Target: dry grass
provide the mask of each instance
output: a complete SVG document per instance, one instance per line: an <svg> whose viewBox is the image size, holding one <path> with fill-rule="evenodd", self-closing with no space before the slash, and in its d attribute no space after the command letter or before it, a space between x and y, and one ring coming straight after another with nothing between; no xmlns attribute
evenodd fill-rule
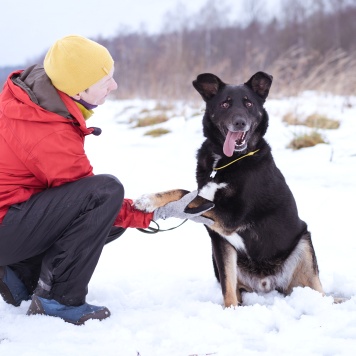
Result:
<svg viewBox="0 0 356 356"><path fill-rule="evenodd" d="M331 119L324 115L319 114L315 113L307 117L305 121L305 125L308 127L323 129L338 129L340 126L340 122L337 120Z"/></svg>
<svg viewBox="0 0 356 356"><path fill-rule="evenodd" d="M293 114L294 113L288 112L282 117L282 121L287 124L290 125L303 125L303 123L300 119L300 118Z"/></svg>
<svg viewBox="0 0 356 356"><path fill-rule="evenodd" d="M340 122L337 120L331 119L324 115L316 113L309 115L306 119L302 119L299 117L290 112L289 112L283 116L282 121L288 124L289 125L303 125L311 128L322 129L338 129L340 126Z"/></svg>
<svg viewBox="0 0 356 356"><path fill-rule="evenodd" d="M169 103L163 102L158 101L155 106L155 107L151 109L147 108L143 108L140 112L141 113L145 113L157 111L165 112L174 109L174 105Z"/></svg>
<svg viewBox="0 0 356 356"><path fill-rule="evenodd" d="M158 137L169 133L172 131L162 128L158 128L146 132L144 135L147 136Z"/></svg>
<svg viewBox="0 0 356 356"><path fill-rule="evenodd" d="M244 54L244 60L237 61L225 57L221 58L212 53L211 64L209 71L217 75L226 82L235 83L243 83L254 73L259 69L273 75L274 79L270 93L270 97L278 97L295 96L307 90L311 90L321 92L347 96L356 95L356 49L344 50L340 48L333 48L326 52L320 51L314 48L308 49L303 46L295 45L284 51L278 58L271 60L273 56L269 47L263 48L256 48L252 45ZM154 69L148 73L137 74L147 68L136 62L136 58L132 58L134 71L130 70L134 78L130 80L128 75L128 81L136 84L121 85L114 95L119 99L132 97L164 99L168 101L178 99L200 100L191 85L192 80L198 74L206 71L206 60L204 56L194 57L194 60L189 57L176 61L176 53L168 46L169 52L161 53L159 58L155 58L154 62L160 59L159 65L152 66ZM217 45L221 50L215 52L218 54L225 51ZM139 82L136 77L140 78Z"/></svg>
<svg viewBox="0 0 356 356"><path fill-rule="evenodd" d="M310 90L341 95L355 95L356 91L356 77L354 74L356 70L356 61L355 52L347 52L341 49L333 49L324 54L311 50L307 51L302 46L293 46L270 65L267 71L273 75L275 79L272 93L285 96L296 95L306 90Z"/></svg>
<svg viewBox="0 0 356 356"><path fill-rule="evenodd" d="M291 148L294 150L302 149L303 148L312 147L318 144L323 143L327 143L324 139L321 134L316 131L312 131L312 132L308 134L304 134L296 136L295 137L290 143L287 148Z"/></svg>
<svg viewBox="0 0 356 356"><path fill-rule="evenodd" d="M167 111L172 110L174 109L174 105L169 103L166 103L158 102L155 107L154 110L161 111Z"/></svg>
<svg viewBox="0 0 356 356"><path fill-rule="evenodd" d="M145 127L154 125L168 121L170 119L164 114L158 114L156 115L149 115L142 118L137 119L136 125L133 127Z"/></svg>

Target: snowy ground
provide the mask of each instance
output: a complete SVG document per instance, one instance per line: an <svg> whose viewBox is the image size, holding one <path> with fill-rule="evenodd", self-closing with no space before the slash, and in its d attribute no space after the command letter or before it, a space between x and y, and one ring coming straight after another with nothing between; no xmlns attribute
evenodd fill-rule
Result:
<svg viewBox="0 0 356 356"><path fill-rule="evenodd" d="M305 93L302 97L267 101L266 107L270 115L270 128L266 137L271 146L277 164L284 174L296 198L301 218L307 222L311 230L319 264L321 281L326 292L349 298L347 302L333 306L331 297L324 297L309 289L297 288L288 298L274 292L266 295L246 294L244 306L234 309L223 309L220 288L214 277L211 260L210 240L203 226L190 221L173 231L152 235L144 234L135 229L129 230L118 240L106 247L89 287L87 302L107 306L113 315L103 322L91 321L80 327L65 323L60 319L42 316L25 316L30 302L25 302L18 308L6 304L0 299L0 355L9 356L95 355L120 356L166 356L215 355L219 356L252 355L356 355L356 235L354 226L356 189L356 98L331 97ZM201 132L202 106L178 105L169 122L159 126L172 129L173 133L159 138L144 136L145 128L135 129L127 121L144 107L154 106L154 102L126 101L122 102L109 102L97 109L87 126L100 126L103 130L101 137L87 137L87 152L97 173L110 173L115 175L125 184L127 197L134 198L142 194L176 188L195 189L195 154L203 139ZM288 110L302 114L318 111L341 121L341 129L324 132L330 145L322 145L293 152L284 148L294 135L307 129L300 127L286 127L280 119ZM162 223L162 228L177 225L179 220L171 219Z"/></svg>

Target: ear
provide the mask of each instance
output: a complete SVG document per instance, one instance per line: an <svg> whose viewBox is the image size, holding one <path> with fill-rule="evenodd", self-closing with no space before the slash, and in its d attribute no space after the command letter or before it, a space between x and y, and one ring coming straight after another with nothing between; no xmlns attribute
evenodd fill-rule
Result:
<svg viewBox="0 0 356 356"><path fill-rule="evenodd" d="M199 75L198 75L197 79L192 82L193 85L195 89L199 92L202 97L204 101L207 101L214 97L221 88L223 88L226 84L221 81L216 75L209 73L204 73Z"/></svg>
<svg viewBox="0 0 356 356"><path fill-rule="evenodd" d="M269 93L269 90L272 84L273 78L273 76L263 72L257 72L250 78L248 82L245 83L249 88L253 90L256 94L260 96L261 98L266 99Z"/></svg>

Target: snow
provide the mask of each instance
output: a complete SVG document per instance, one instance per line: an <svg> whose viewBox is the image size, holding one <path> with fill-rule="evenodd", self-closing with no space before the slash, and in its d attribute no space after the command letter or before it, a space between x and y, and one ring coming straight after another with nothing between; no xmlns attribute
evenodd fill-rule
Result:
<svg viewBox="0 0 356 356"><path fill-rule="evenodd" d="M203 226L193 222L188 222L174 230L153 235L144 234L135 229L129 229L117 240L106 246L90 284L87 299L89 303L107 306L111 311L111 317L103 321L89 321L83 326L74 326L56 318L41 316L25 316L30 302L24 302L17 308L0 301L0 355L13 356L97 355L118 356L166 356L215 355L220 356L253 355L356 355L356 270L354 266L356 251L355 215L356 181L356 99L307 92L298 97L266 100L266 107L270 116L270 126L266 136L277 164L283 173L295 196L301 218L307 222L311 231L320 269L320 278L326 293L348 298L343 304L333 304L330 296L324 297L309 288L296 288L290 296L285 297L276 292L260 295L253 293L244 295L244 305L240 307L223 309L221 290L214 276L211 260L210 240ZM132 100L128 101L110 101L96 110L95 116L88 121L88 126L100 126L103 130L102 136L86 138L87 153L97 173L112 173L124 183L127 198L135 198L143 194L176 188L195 189L195 154L202 141L201 122L204 105L189 103L173 103L169 121L158 126L171 129L172 133L156 138L144 135L148 128L133 128L130 119L139 115L143 108L152 108L157 104L153 101ZM317 111L341 121L341 128L322 132L330 143L296 151L285 148L293 135L308 129L283 125L281 118L288 111L307 114ZM159 223L163 229L180 224L176 218Z"/></svg>

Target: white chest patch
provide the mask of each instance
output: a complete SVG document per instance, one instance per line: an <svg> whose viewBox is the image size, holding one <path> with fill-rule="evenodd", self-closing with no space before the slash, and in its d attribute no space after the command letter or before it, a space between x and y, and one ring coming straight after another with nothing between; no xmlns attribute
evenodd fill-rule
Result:
<svg viewBox="0 0 356 356"><path fill-rule="evenodd" d="M215 196L216 191L220 189L224 188L229 184L225 183L220 183L218 184L214 182L210 182L202 188L199 192L198 195L202 197L211 201L213 201Z"/></svg>

